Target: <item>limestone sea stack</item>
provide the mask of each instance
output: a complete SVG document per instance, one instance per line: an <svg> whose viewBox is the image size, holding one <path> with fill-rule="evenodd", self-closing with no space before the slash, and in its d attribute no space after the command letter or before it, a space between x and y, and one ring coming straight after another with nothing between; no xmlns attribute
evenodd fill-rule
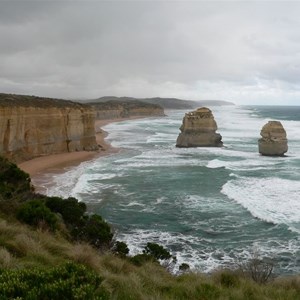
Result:
<svg viewBox="0 0 300 300"><path fill-rule="evenodd" d="M288 150L288 144L286 134L286 132L281 123L282 122L276 121L270 121L262 127L261 133L260 133L262 137L258 141L259 151L262 155L269 156L283 156Z"/></svg>
<svg viewBox="0 0 300 300"><path fill-rule="evenodd" d="M203 107L196 110L185 114L180 130L181 132L177 138L176 147L220 147L224 145L221 140L222 136L218 133L216 133L217 125L211 110L205 107Z"/></svg>

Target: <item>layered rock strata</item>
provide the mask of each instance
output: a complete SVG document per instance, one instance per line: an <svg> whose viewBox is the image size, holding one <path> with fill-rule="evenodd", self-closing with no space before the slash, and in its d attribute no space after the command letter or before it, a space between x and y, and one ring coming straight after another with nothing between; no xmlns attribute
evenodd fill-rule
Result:
<svg viewBox="0 0 300 300"><path fill-rule="evenodd" d="M181 132L177 138L176 147L220 147L224 145L221 140L222 136L218 133L216 133L217 125L211 110L205 107L203 107L188 113L184 116L182 125L180 128Z"/></svg>
<svg viewBox="0 0 300 300"><path fill-rule="evenodd" d="M276 121L270 121L262 127L260 135L263 137L258 140L259 153L266 156L283 156L288 150L288 143L287 139L286 132L281 123L282 122Z"/></svg>
<svg viewBox="0 0 300 300"><path fill-rule="evenodd" d="M99 149L95 137L95 131L94 126L95 118L93 109L88 106L68 101L28 96L0 94L0 154L19 163L37 156L85 150L89 151Z"/></svg>
<svg viewBox="0 0 300 300"><path fill-rule="evenodd" d="M96 115L96 119L100 120L113 119L119 119L123 118L136 117L138 116L143 117L160 116L164 116L164 109L158 105L143 102L139 101L123 101L111 100L111 101L95 103L89 103L94 108Z"/></svg>

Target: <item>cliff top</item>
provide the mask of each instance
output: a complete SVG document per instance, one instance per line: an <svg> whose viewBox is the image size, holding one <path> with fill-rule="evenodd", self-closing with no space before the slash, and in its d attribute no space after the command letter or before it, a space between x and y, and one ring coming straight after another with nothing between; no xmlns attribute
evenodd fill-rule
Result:
<svg viewBox="0 0 300 300"><path fill-rule="evenodd" d="M73 101L52 98L40 97L36 96L22 95L10 94L0 93L0 107L14 106L33 107L31 106L44 108L49 107L74 107L81 108L86 107L84 104L72 102Z"/></svg>
<svg viewBox="0 0 300 300"><path fill-rule="evenodd" d="M163 98L159 97L147 98L122 97L121 97L110 96L106 96L93 100L87 102L93 103L97 102L97 103L101 102L114 101L123 101L127 102L136 101L141 101L146 103L150 103L158 105L166 109L192 109L201 106L215 106L230 105L234 105L234 103L226 101L220 100L186 100L175 98Z"/></svg>
<svg viewBox="0 0 300 300"><path fill-rule="evenodd" d="M120 107L120 106L126 108L124 109L143 108L150 108L155 109L159 108L162 109L162 107L157 104L148 103L136 100L132 100L121 99L117 100L111 100L103 102L92 102L86 103L96 108L101 110L114 109Z"/></svg>
<svg viewBox="0 0 300 300"><path fill-rule="evenodd" d="M202 108L199 108L194 111L187 113L188 116L193 116L202 115L204 112L204 114L207 113L212 113L210 109L205 107L200 107Z"/></svg>

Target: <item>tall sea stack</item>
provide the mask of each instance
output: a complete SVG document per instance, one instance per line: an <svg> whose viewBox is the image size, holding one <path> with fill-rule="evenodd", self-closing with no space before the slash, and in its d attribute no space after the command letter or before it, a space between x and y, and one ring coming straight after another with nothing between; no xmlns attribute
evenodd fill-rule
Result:
<svg viewBox="0 0 300 300"><path fill-rule="evenodd" d="M176 147L220 147L224 145L221 140L222 136L218 133L216 133L217 127L214 117L210 109L203 107L196 110L185 114L182 125L180 128L181 132L177 138Z"/></svg>
<svg viewBox="0 0 300 300"><path fill-rule="evenodd" d="M282 122L276 121L269 121L268 123L263 126L260 134L261 134L262 138L258 139L259 153L265 156L283 156L288 150L288 145L286 136L286 132L281 123Z"/></svg>

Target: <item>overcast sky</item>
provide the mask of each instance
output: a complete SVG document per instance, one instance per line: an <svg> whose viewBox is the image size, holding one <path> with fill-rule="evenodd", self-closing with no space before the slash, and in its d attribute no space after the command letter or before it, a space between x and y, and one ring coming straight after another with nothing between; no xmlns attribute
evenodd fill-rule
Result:
<svg viewBox="0 0 300 300"><path fill-rule="evenodd" d="M198 100L217 99L233 101L237 104L263 104L300 105L300 1L172 1L58 1L0 0L0 92L16 93L65 98L96 98L107 95L142 97L173 97Z"/></svg>

